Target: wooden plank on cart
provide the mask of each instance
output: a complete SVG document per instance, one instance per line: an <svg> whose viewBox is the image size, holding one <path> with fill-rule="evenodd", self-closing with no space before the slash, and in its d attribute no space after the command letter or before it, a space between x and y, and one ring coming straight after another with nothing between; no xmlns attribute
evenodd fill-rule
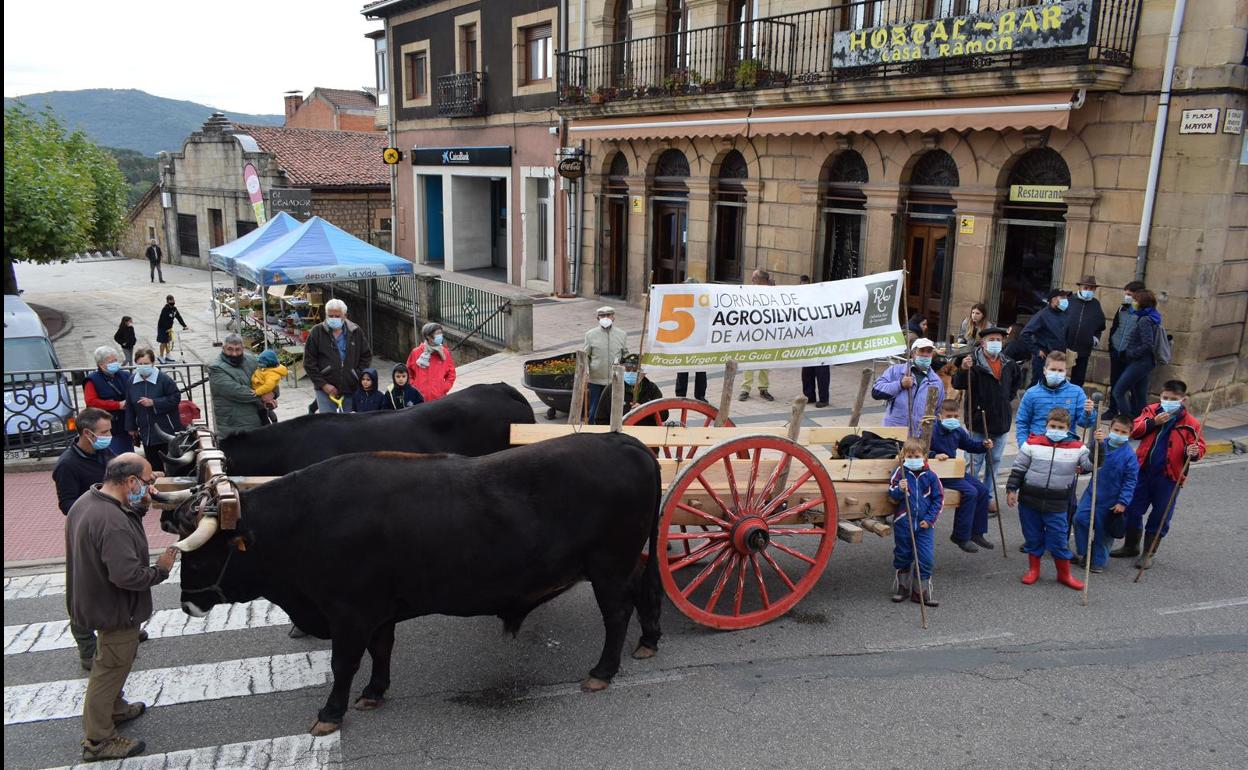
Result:
<svg viewBox="0 0 1248 770"><path fill-rule="evenodd" d="M897 505L889 498L886 485L878 483L846 482L836 484L838 521L851 521L864 527L861 520L873 520L877 516L892 516ZM695 510L722 519L724 514L717 500L728 501L732 497L729 487L725 484L721 489L712 484L710 491L700 487L691 489L682 496L681 503ZM812 481L798 489L788 500L789 507L796 507L818 495L818 486ZM686 510L678 510L672 515L671 525L699 525L708 523L706 519ZM821 523L825 521L825 514L822 508L814 508L804 514L801 521L807 523ZM956 508L960 498L956 492L946 490L944 507L949 509Z"/></svg>
<svg viewBox="0 0 1248 770"><path fill-rule="evenodd" d="M787 436L789 430L785 426L707 427L625 426L622 431L651 447L678 446L711 446L727 439L752 435ZM518 446L531 444L576 433L605 433L610 431L610 426L601 425L513 424L511 428L511 443ZM796 440L803 445L815 444L832 445L849 435L857 435L868 429L883 437L905 440L906 428L885 428L816 427L801 429Z"/></svg>
<svg viewBox="0 0 1248 770"><path fill-rule="evenodd" d="M855 524L845 521L839 521L837 527L837 537L843 541L853 543L858 543L862 541L864 530Z"/></svg>
<svg viewBox="0 0 1248 770"><path fill-rule="evenodd" d="M866 460L824 460L823 465L832 481L838 483L845 481L872 481L882 483L887 482L897 467L896 461L885 459L870 459ZM965 475L965 462L961 457L944 460L930 460L929 468L942 479L961 478ZM662 482L666 487L685 465L690 465L693 461L659 458ZM752 466L752 460L735 459L730 461L734 475L738 482L749 477ZM721 464L708 469L702 473L702 477L715 482L726 482L728 470ZM772 459L761 459L758 464L760 477L766 481L779 460Z"/></svg>

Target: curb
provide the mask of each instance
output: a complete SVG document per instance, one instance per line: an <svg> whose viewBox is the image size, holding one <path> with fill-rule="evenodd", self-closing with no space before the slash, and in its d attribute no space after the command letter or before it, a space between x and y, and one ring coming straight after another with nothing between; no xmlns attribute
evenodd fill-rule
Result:
<svg viewBox="0 0 1248 770"><path fill-rule="evenodd" d="M68 335L75 328L71 317L61 312L61 316L64 320L64 324L61 330L54 335L50 337L50 341L54 342Z"/></svg>
<svg viewBox="0 0 1248 770"><path fill-rule="evenodd" d="M1248 452L1248 437L1240 439L1217 439L1206 442L1206 455L1239 454Z"/></svg>
<svg viewBox="0 0 1248 770"><path fill-rule="evenodd" d="M66 556L55 556L36 559L5 561L3 567L4 571L35 569L46 567L63 567L66 562ZM157 557L163 553L165 548L149 548L149 556ZM11 574L4 577L13 577Z"/></svg>

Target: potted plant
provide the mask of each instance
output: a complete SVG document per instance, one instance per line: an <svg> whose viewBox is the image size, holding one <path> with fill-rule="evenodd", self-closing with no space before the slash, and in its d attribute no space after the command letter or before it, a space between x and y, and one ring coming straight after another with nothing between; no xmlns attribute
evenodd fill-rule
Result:
<svg viewBox="0 0 1248 770"><path fill-rule="evenodd" d="M561 95L561 101L568 103L579 103L583 101L584 97L584 90L582 86L576 85L565 85L562 90Z"/></svg>
<svg viewBox="0 0 1248 770"><path fill-rule="evenodd" d="M763 68L761 62L757 59L745 59L740 62L737 67L735 79L735 87L743 89L757 88L759 82L760 74Z"/></svg>

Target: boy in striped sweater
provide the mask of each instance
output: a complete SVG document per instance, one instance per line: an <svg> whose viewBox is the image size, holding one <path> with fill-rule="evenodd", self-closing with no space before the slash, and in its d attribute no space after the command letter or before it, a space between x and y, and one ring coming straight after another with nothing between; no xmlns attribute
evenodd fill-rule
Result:
<svg viewBox="0 0 1248 770"><path fill-rule="evenodd" d="M1035 583L1039 577L1041 558L1047 549L1054 559L1059 582L1073 589L1082 590L1084 584L1072 576L1070 571L1069 528L1067 513L1070 491L1078 474L1091 472L1092 464L1088 448L1069 436L1071 417L1069 410L1058 407L1049 412L1044 433L1032 435L1020 447L1006 486L1008 504L1017 506L1029 561L1029 569L1020 580L1027 585Z"/></svg>

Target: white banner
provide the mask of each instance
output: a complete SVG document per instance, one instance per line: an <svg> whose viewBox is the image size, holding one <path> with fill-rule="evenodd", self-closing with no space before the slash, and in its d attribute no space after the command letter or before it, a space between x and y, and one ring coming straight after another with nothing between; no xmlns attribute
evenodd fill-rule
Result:
<svg viewBox="0 0 1248 770"><path fill-rule="evenodd" d="M905 352L905 340L898 318L898 303L902 290L903 271L895 271L840 281L802 285L775 286L699 284L672 284L651 286L648 331L642 358L643 367L682 370L714 369L734 358L743 369L777 368L847 363Z"/></svg>

